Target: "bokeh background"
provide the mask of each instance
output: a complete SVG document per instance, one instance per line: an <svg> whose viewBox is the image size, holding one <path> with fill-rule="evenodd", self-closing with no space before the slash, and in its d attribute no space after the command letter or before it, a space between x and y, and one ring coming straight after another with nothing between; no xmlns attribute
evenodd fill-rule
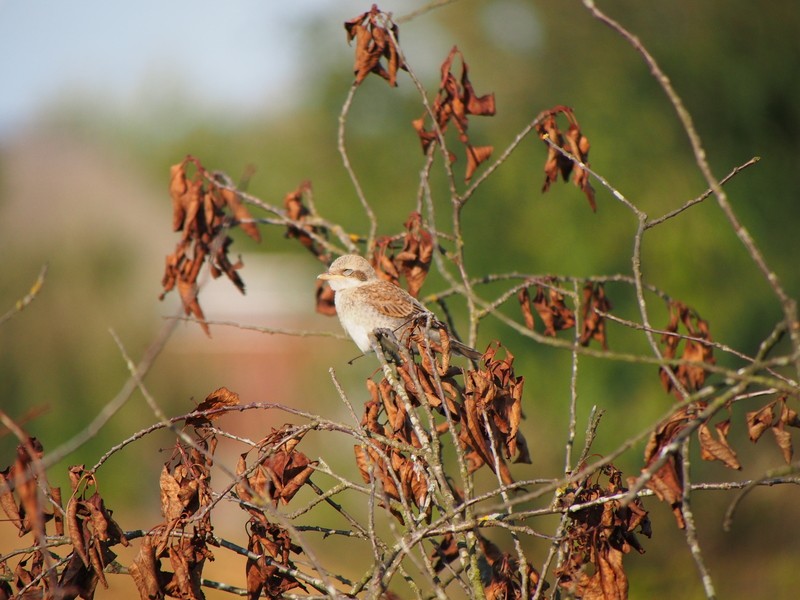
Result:
<svg viewBox="0 0 800 600"><path fill-rule="evenodd" d="M336 148L337 119L352 78L352 54L341 23L370 8L369 2L323 0L288 2L178 0L129 3L0 1L0 244L4 258L0 283L0 313L26 293L44 263L50 265L45 287L34 303L0 328L0 405L52 450L80 431L119 390L129 374L110 330L136 360L177 307L177 297L158 302L164 257L175 245L167 186L169 166L190 154L238 179L254 168L247 190L273 204L309 178L320 213L354 231L365 231L366 222ZM477 93L496 93L497 116L470 122L473 141L503 149L540 110L562 103L573 107L592 145L591 164L639 207L656 217L702 193L705 187L674 113L638 55L574 1L454 1L402 25L400 39L409 63L433 95L440 63L454 43L464 52ZM641 3L625 0L602 4L650 49L689 108L718 178L755 155L762 160L727 184L732 205L788 291L797 298L800 208L800 46L797 41L800 12L791 0L762 3L731 1ZM578 189L561 184L542 196L544 148L531 139L478 192L463 215L468 265L473 274L513 271L583 276L629 272L635 220L598 185L598 214L592 214ZM239 393L244 402L278 402L347 420L326 370L332 365L356 403L367 396L362 383L372 370L367 361L345 364L355 351L349 342L328 338L287 338L216 326L208 339L192 324L181 324L146 380L148 388L168 414L181 414L222 384ZM714 339L751 354L780 316L780 307L712 200L659 228L646 237L643 268L647 280L696 308L709 322ZM762 488L746 500L730 533L721 532L722 512L733 495L719 491L696 495L700 539L722 598L791 598L796 567L797 491ZM348 120L347 145L355 169L379 217L379 233L396 233L414 205L423 155L409 122L422 112L411 80L401 75L398 89L369 77L357 94ZM314 314L314 277L323 267L278 230L265 230L262 245L238 235L232 251L244 255L245 297L224 281L210 283L200 297L208 318L254 325L339 331L336 321ZM534 465L514 470L519 478L556 476L561 466L569 392L569 355L533 344L489 320L478 336L482 346L497 337L517 356L517 372L526 377L526 434L534 454ZM580 419L595 405L606 410L595 451L607 452L661 414L672 400L660 390L655 370L586 359L580 382ZM173 440L154 434L117 455L100 471L101 492L126 529L159 522L157 473ZM703 596L687 547L667 508L648 500L655 531L645 555L627 558L632 598ZM94 464L106 449L156 420L138 393L100 432L53 470L53 482L66 486L66 464ZM732 438L745 467L739 474L697 463L697 478L707 481L748 479L782 463L767 439L752 447L742 426L744 407L735 413ZM356 477L350 439L309 439L305 451ZM227 428L256 439L290 417L273 413L225 421ZM217 530L245 544L244 516L233 509ZM646 351L638 337L612 327L610 345ZM619 313L635 318L628 289L607 288ZM395 1L378 5L399 17L427 3ZM9 464L16 442L8 433L0 438L0 467ZM617 463L629 475L640 469L641 446ZM242 572L222 571L217 577L242 586ZM3 549L14 543L13 532L0 522ZM112 590L128 590L127 578L114 578ZM441 282L433 278L422 292L433 293ZM502 310L519 317L513 302Z"/></svg>

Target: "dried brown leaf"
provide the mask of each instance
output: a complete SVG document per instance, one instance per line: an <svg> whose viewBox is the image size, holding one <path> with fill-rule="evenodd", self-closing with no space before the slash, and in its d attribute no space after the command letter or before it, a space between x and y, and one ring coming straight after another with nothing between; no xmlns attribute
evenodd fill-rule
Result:
<svg viewBox="0 0 800 600"><path fill-rule="evenodd" d="M58 581L58 585L63 595L59 596L65 600L70 600L79 597L89 600L93 599L98 577L95 570L85 566L82 560L76 553L72 553L66 567L63 571Z"/></svg>
<svg viewBox="0 0 800 600"><path fill-rule="evenodd" d="M780 398L781 413L777 421L771 428L774 438L779 448L786 463L791 465L793 454L793 447L790 433L785 427L800 427L800 420L796 411L789 408L786 404L786 398Z"/></svg>
<svg viewBox="0 0 800 600"><path fill-rule="evenodd" d="M476 95L468 76L468 66L457 46L453 47L440 67L441 75L439 89L432 105L433 120L443 134L450 122L454 123L459 135L459 141L465 145L467 157L465 180L469 182L477 167L491 155L492 146L473 146L467 133L469 123L468 119L469 115L482 116L491 116L495 114L494 94L480 96ZM428 131L425 126L426 113L419 119L412 121L412 125L420 138L423 152L427 154L431 145L439 141L436 131ZM457 56L461 59L462 70L460 79L456 78L452 71L454 61ZM448 151L448 157L451 163L455 160L455 155Z"/></svg>
<svg viewBox="0 0 800 600"><path fill-rule="evenodd" d="M575 325L575 318L573 312L564 304L564 296L554 288L537 285L536 290L536 294L532 301L533 305L544 324L544 334L550 336L555 336L558 331L569 329Z"/></svg>
<svg viewBox="0 0 800 600"><path fill-rule="evenodd" d="M727 439L727 435L730 428L730 420L728 419L716 424L715 428L718 434L714 436L706 423L704 423L698 428L698 436L700 443L702 459L710 461L718 460L730 468L739 470L741 467L735 452L730 446Z"/></svg>
<svg viewBox="0 0 800 600"><path fill-rule="evenodd" d="M545 181L542 188L543 193L547 191L552 183L556 182L560 174L565 182L574 172L573 181L576 186L584 192L592 210L596 212L595 192L590 183L588 170L560 152L547 141L568 153L583 165L589 168L588 157L590 146L588 139L582 132L572 109L563 105L559 105L541 113L537 127L537 132L547 147L547 156L544 167ZM559 127L557 119L558 115L563 115L567 119L569 126L565 134Z"/></svg>
<svg viewBox="0 0 800 600"><path fill-rule="evenodd" d="M9 520L18 528L20 536L25 533L22 516L20 513L19 508L12 492L14 475L14 464L0 472L0 504Z"/></svg>
<svg viewBox="0 0 800 600"><path fill-rule="evenodd" d="M489 159L493 151L493 146L474 146L466 144L467 164L465 176L465 180L469 182L480 164Z"/></svg>
<svg viewBox="0 0 800 600"><path fill-rule="evenodd" d="M605 313L609 312L612 307L611 303L606 297L604 287L602 283L594 284L587 282L583 289L582 318L582 330L579 342L582 346L587 346L593 339L599 342L604 349L608 348L606 335L605 318L598 311Z"/></svg>
<svg viewBox="0 0 800 600"><path fill-rule="evenodd" d="M74 495L69 501L67 505L66 517L67 527L71 543L75 551L82 560L84 565L88 567L90 563L87 551L82 523L78 516L79 501Z"/></svg>
<svg viewBox="0 0 800 600"><path fill-rule="evenodd" d="M177 480L169 471L165 464L162 469L159 482L160 486L161 511L167 522L175 521L180 518L186 506L182 499L182 490L181 486Z"/></svg>
<svg viewBox="0 0 800 600"><path fill-rule="evenodd" d="M680 356L682 360L698 363L715 364L708 323L702 319L693 309L678 301L671 301L669 305L670 313L669 321L660 342L664 345L664 358L669 359L677 357L679 345L684 340L684 348ZM682 363L672 370L674 375L684 388L690 392L699 390L703 385L708 372L701 364L690 364ZM660 368L660 375L662 384L667 392L673 391L674 386L672 379L664 368ZM675 394L682 400L682 394L675 388ZM680 334L681 324L686 331L686 334Z"/></svg>
<svg viewBox="0 0 800 600"><path fill-rule="evenodd" d="M227 188L219 188L218 192L230 209L234 217L243 231L256 242L261 242L261 236L257 224L253 222L253 218L246 206L242 201L238 193L234 190Z"/></svg>
<svg viewBox="0 0 800 600"><path fill-rule="evenodd" d="M748 429L748 434L751 441L756 442L760 439L761 435L772 426L774 419L773 407L775 406L775 402L773 401L757 410L746 413L746 421Z"/></svg>
<svg viewBox="0 0 800 600"><path fill-rule="evenodd" d="M682 459L679 453L671 453L666 463L653 474L647 485L657 496L661 500L670 504L679 527L683 528L685 524L681 508L683 492ZM657 427L650 437L645 449L643 473L660 456L663 449L670 444L685 427L690 418L685 407L673 413L668 420Z"/></svg>
<svg viewBox="0 0 800 600"><path fill-rule="evenodd" d="M142 539L139 552L129 568L130 575L133 579L142 600L149 600L160 599L164 597L163 584L162 586L163 575L160 570L155 555L155 550L153 544L153 540L151 536L144 536Z"/></svg>
<svg viewBox="0 0 800 600"><path fill-rule="evenodd" d="M531 308L531 301L529 292L527 286L518 292L518 298L523 316L524 322L526 327L531 330L534 330L535 326L535 320Z"/></svg>
<svg viewBox="0 0 800 600"><path fill-rule="evenodd" d="M188 189L185 170L185 162L170 166L170 179L169 190L173 205L173 231L180 231L183 227L186 214L185 195Z"/></svg>
<svg viewBox="0 0 800 600"><path fill-rule="evenodd" d="M399 37L399 31L396 25L390 24L388 29L382 24L390 21L389 15L382 13L374 3L370 10L344 23L347 34L347 41L356 40L355 60L354 65L355 85L359 84L371 73L375 73L388 81L391 86L396 86L397 69L406 69L401 60L395 42ZM381 62L386 58L386 68Z"/></svg>
<svg viewBox="0 0 800 600"><path fill-rule="evenodd" d="M316 284L315 300L316 298L315 307L317 312L327 316L333 316L337 315L334 300L335 295L334 292L325 282L318 280Z"/></svg>
<svg viewBox="0 0 800 600"><path fill-rule="evenodd" d="M783 424L779 422L778 425L771 428L775 440L786 463L791 464L793 453L793 448L790 433L785 428Z"/></svg>
<svg viewBox="0 0 800 600"><path fill-rule="evenodd" d="M212 412L218 409L238 405L240 401L239 395L225 387L221 387L211 393L196 407L191 416L186 419L187 424L197 427L206 426L224 414L223 412ZM203 414L201 413L211 412L211 414Z"/></svg>
<svg viewBox="0 0 800 600"><path fill-rule="evenodd" d="M183 304L185 314L194 316L198 321L206 335L210 336L210 330L205 320L204 314L198 302L197 293L198 289L196 283L182 279L178 279L177 285Z"/></svg>

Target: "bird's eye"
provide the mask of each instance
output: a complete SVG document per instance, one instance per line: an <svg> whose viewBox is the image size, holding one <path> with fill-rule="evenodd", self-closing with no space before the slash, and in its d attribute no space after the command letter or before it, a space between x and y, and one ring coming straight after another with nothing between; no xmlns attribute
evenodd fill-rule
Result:
<svg viewBox="0 0 800 600"><path fill-rule="evenodd" d="M353 269L344 269L342 272L343 275L347 277L351 276L353 273L354 272Z"/></svg>

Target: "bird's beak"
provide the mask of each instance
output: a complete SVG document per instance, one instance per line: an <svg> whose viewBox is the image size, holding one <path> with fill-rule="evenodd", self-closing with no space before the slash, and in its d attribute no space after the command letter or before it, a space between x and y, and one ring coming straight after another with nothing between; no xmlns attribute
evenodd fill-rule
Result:
<svg viewBox="0 0 800 600"><path fill-rule="evenodd" d="M317 279L322 280L327 280L331 279L332 275L328 272L324 272L317 276Z"/></svg>

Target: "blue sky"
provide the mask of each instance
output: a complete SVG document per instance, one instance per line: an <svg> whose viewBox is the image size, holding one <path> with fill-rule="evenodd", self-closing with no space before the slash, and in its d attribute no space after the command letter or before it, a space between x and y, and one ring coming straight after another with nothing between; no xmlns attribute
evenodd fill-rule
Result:
<svg viewBox="0 0 800 600"><path fill-rule="evenodd" d="M269 90L288 85L302 39L294 33L293 26L303 19L323 13L357 14L367 2L324 0L275 1L257 0L138 0L134 2L110 2L106 0L0 0L0 138L20 128L42 111L57 105L60 99L72 96L97 97L104 103L127 106L157 101L158 87L164 85L208 107L248 112L262 106Z"/></svg>

